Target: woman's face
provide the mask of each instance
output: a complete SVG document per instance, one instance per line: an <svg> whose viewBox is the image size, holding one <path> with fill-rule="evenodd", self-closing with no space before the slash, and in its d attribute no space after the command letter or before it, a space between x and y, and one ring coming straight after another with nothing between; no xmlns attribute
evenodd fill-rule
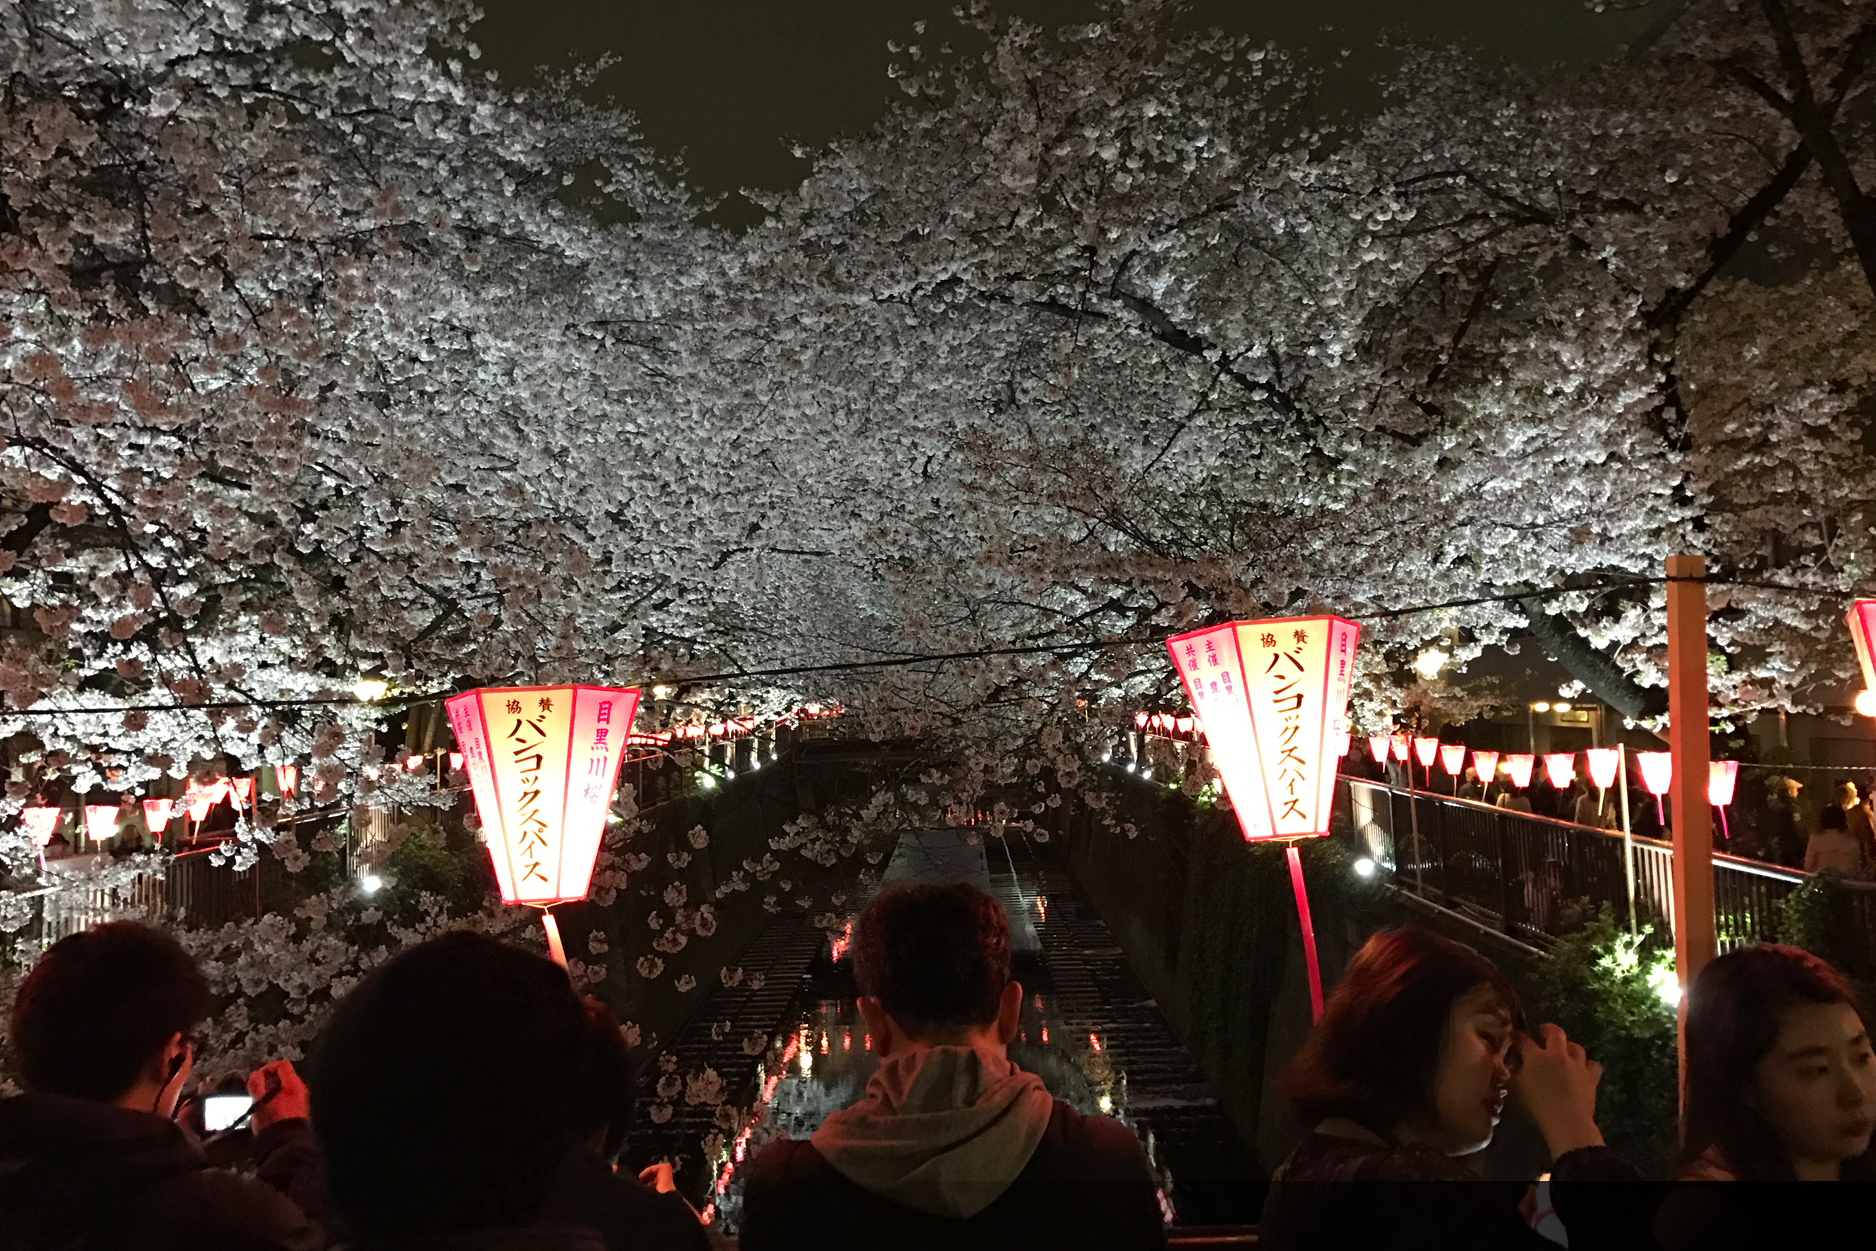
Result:
<svg viewBox="0 0 1876 1251"><path fill-rule="evenodd" d="M1802 1175L1805 1164L1832 1166L1865 1153L1876 1125L1876 1065L1865 1026L1854 1008L1846 1004L1807 1004L1786 1010L1772 1048L1757 1066L1759 1108Z"/></svg>
<svg viewBox="0 0 1876 1251"><path fill-rule="evenodd" d="M1479 985L1460 997L1451 1011L1441 1049L1433 1094L1434 1124L1419 1128L1418 1138L1452 1155L1468 1154L1489 1145L1503 1110L1510 1073L1508 1059L1514 1028L1506 1007L1491 986Z"/></svg>

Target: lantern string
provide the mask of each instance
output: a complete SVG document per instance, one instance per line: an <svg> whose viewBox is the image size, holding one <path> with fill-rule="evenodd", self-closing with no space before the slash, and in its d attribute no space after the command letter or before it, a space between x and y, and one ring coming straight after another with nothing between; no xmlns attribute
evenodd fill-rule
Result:
<svg viewBox="0 0 1876 1251"><path fill-rule="evenodd" d="M698 675L644 679L682 686L750 679L816 675L1017 656L1083 653L1117 648L1164 645L1166 634L1158 633L1053 644L1036 644L935 653L904 654L865 660L725 671ZM1689 581L1813 595L1843 594L1826 589L1710 574L1696 579L1640 576L1607 579L1574 586L1520 591L1454 599L1430 604L1339 615L1353 621L1378 621L1459 608L1526 601L1560 595ZM367 704L353 695L291 699L252 698L212 702L0 710L0 719L13 718L125 714L133 712L196 712L311 707ZM430 701L452 693L451 689L391 696L369 701L370 706L389 708Z"/></svg>

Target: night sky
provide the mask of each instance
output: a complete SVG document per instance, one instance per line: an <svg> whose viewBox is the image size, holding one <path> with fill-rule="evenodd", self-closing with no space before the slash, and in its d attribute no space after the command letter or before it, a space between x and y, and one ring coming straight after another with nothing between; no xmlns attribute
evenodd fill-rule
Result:
<svg viewBox="0 0 1876 1251"><path fill-rule="evenodd" d="M807 167L788 152L790 141L812 145L868 127L898 93L887 76L888 40L912 41L915 20L930 19L923 41L930 48L958 33L950 0L482 0L487 16L476 32L487 65L520 84L540 65L561 66L609 52L619 58L594 87L639 115L648 140L665 155L685 154L693 187L721 193L748 186L779 190L795 185ZM1372 79L1389 61L1378 45L1383 36L1459 44L1535 67L1614 56L1652 26L1673 0L1661 0L1640 11L1591 14L1581 0L1228 0L1196 0L1191 22L1245 33L1320 57L1350 49L1349 67L1329 80L1323 107L1330 113L1366 107L1373 99ZM1008 0L998 8L1050 26L1095 20L1100 0Z"/></svg>

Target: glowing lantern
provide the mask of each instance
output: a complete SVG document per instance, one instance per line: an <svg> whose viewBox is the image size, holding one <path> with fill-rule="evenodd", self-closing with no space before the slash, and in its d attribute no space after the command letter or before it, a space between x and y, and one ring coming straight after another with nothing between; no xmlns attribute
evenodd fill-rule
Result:
<svg viewBox="0 0 1876 1251"><path fill-rule="evenodd" d="M1191 716L1181 716L1176 718L1176 727L1179 732L1183 734L1188 734L1192 733L1195 723L1195 718Z"/></svg>
<svg viewBox="0 0 1876 1251"><path fill-rule="evenodd" d="M1725 811L1734 798L1739 762L1732 760L1714 760L1709 763L1708 795L1710 804L1720 810L1723 837L1731 839Z"/></svg>
<svg viewBox="0 0 1876 1251"><path fill-rule="evenodd" d="M1313 1011L1321 1016L1321 981L1300 859L1293 840L1328 835L1335 776L1330 754L1349 701L1359 626L1341 618L1326 616L1229 623L1169 638L1168 649L1213 751L1214 761L1247 840L1292 839L1287 852L1303 936Z"/></svg>
<svg viewBox="0 0 1876 1251"><path fill-rule="evenodd" d="M1368 735L1368 742L1370 753L1376 765L1385 765L1390 749L1390 736L1383 734Z"/></svg>
<svg viewBox="0 0 1876 1251"><path fill-rule="evenodd" d="M455 738L463 748L477 811L487 835L497 881L504 903L541 907L551 952L564 967L566 960L549 906L586 897L639 696L638 690L579 686L476 689L445 700Z"/></svg>
<svg viewBox="0 0 1876 1251"><path fill-rule="evenodd" d="M420 754L411 754L406 756L404 763L405 771L414 772L421 768L426 758Z"/></svg>
<svg viewBox="0 0 1876 1251"><path fill-rule="evenodd" d="M55 833L62 816L62 809L50 806L33 806L24 808L21 813L22 820L31 842L35 848L42 849L48 846Z"/></svg>
<svg viewBox="0 0 1876 1251"><path fill-rule="evenodd" d="M252 809L252 803L254 788L254 780L251 776L243 778L233 778L228 780L231 802L237 809L244 808Z"/></svg>
<svg viewBox="0 0 1876 1251"><path fill-rule="evenodd" d="M1392 736L1391 743L1392 753L1396 761L1404 764L1409 760L1410 744L1409 736L1404 733L1397 733Z"/></svg>
<svg viewBox="0 0 1876 1251"><path fill-rule="evenodd" d="M1571 785L1575 776L1575 753L1546 753L1543 758L1546 774L1553 788L1561 790Z"/></svg>
<svg viewBox="0 0 1876 1251"><path fill-rule="evenodd" d="M1137 728L1141 729L1145 729L1149 723L1151 715L1143 711L1135 714L1134 720Z"/></svg>
<svg viewBox="0 0 1876 1251"><path fill-rule="evenodd" d="M1463 772L1467 749L1463 744L1442 744L1439 749L1441 764L1444 771L1456 778Z"/></svg>
<svg viewBox="0 0 1876 1251"><path fill-rule="evenodd" d="M94 843L102 845L109 842L113 839L119 813L118 805L85 805L83 809L85 833L88 839Z"/></svg>
<svg viewBox="0 0 1876 1251"><path fill-rule="evenodd" d="M1598 812L1602 812L1606 799L1606 790L1615 781L1620 765L1620 752L1613 748L1594 748L1585 750L1586 770L1591 780L1598 788Z"/></svg>
<svg viewBox="0 0 1876 1251"><path fill-rule="evenodd" d="M1489 786L1496 778L1500 754L1496 751L1476 751L1472 752L1472 761L1476 776L1482 786Z"/></svg>
<svg viewBox="0 0 1876 1251"><path fill-rule="evenodd" d="M141 806L146 827L153 839L160 839L171 819L174 805L172 800L168 798L143 799Z"/></svg>
<svg viewBox="0 0 1876 1251"><path fill-rule="evenodd" d="M455 770L462 770L464 763L464 756L462 752L452 750L449 754L450 769Z"/></svg>
<svg viewBox="0 0 1876 1251"><path fill-rule="evenodd" d="M276 781L279 792L283 797L290 797L296 794L298 769L295 765L283 764L275 767Z"/></svg>
<svg viewBox="0 0 1876 1251"><path fill-rule="evenodd" d="M1424 769L1430 769L1440 744L1437 737L1415 737L1412 741L1415 756Z"/></svg>
<svg viewBox="0 0 1876 1251"><path fill-rule="evenodd" d="M1506 776L1515 788L1524 789L1529 786L1535 762L1535 755L1527 753L1509 753L1504 756L1502 766Z"/></svg>
<svg viewBox="0 0 1876 1251"><path fill-rule="evenodd" d="M1866 690L1876 690L1876 599L1856 599L1846 618L1864 680Z"/></svg>
<svg viewBox="0 0 1876 1251"><path fill-rule="evenodd" d="M1636 759L1645 788L1656 797L1659 818L1662 826L1666 827L1665 811L1662 798L1671 787L1672 775L1672 756L1670 752L1659 751L1655 752L1636 752Z"/></svg>

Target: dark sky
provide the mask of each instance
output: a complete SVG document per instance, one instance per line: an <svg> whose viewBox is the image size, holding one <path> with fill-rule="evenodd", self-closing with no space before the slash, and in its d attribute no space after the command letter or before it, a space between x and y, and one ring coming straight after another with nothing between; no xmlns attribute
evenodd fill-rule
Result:
<svg viewBox="0 0 1876 1251"><path fill-rule="evenodd" d="M693 185L709 192L792 187L806 170L787 150L793 140L811 145L868 128L897 93L887 76L888 40L911 41L916 19L930 19L923 42L932 47L956 32L952 0L481 0L488 16L474 32L484 51L483 64L519 84L539 65L562 66L609 52L619 58L595 87L639 116L649 142L668 155L685 154ZM1383 34L1442 43L1460 42L1487 56L1534 66L1592 61L1613 55L1650 27L1665 0L1643 11L1591 14L1581 0L1195 0L1191 20L1320 55L1350 48L1355 54L1325 103L1331 108L1363 105L1372 93L1366 85L1387 62L1376 46ZM1001 0L997 8L1051 26L1097 19L1100 0Z"/></svg>

